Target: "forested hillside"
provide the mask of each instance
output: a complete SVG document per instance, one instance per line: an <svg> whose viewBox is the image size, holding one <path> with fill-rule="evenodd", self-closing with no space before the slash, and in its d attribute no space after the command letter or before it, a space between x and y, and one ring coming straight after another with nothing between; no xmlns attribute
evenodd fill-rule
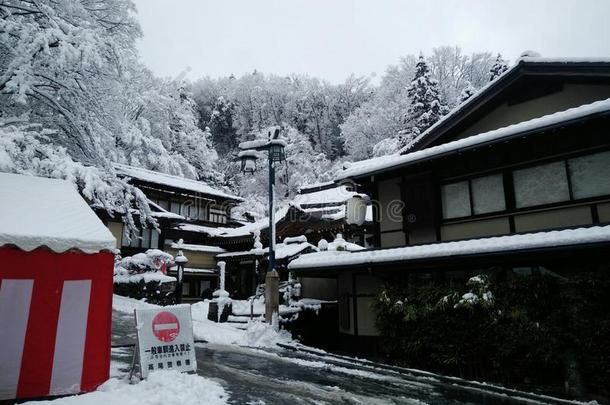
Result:
<svg viewBox="0 0 610 405"><path fill-rule="evenodd" d="M500 56L486 52L466 54L457 47L442 47L426 51L420 56L407 55L378 77L349 77L338 85L300 74L285 77L256 71L239 77L210 78L203 72L194 72L195 81L181 77L165 79L156 77L141 63L135 44L141 33L135 8L129 0L84 0L65 2L46 0L4 0L0 5L0 170L70 179L93 204L124 214L131 223L131 214L123 207L134 206L148 219L148 208L141 193L117 177L111 164L117 162L202 180L247 197L248 202L242 209L264 214L266 197L266 176L264 163L253 177L240 174L235 152L239 142L263 136L274 126L281 126L288 142L287 163L279 171L280 199L287 200L304 184L332 179L332 173L346 161L353 161L393 152L404 146L444 114L506 68Z"/></svg>

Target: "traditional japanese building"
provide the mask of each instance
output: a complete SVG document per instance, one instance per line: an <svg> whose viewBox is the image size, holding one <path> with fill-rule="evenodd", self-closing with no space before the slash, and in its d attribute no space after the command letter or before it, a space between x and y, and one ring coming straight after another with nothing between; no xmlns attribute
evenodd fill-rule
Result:
<svg viewBox="0 0 610 405"><path fill-rule="evenodd" d="M182 289L185 300L200 300L204 291L216 289L218 281L216 254L226 252L221 239L212 238L205 234L182 231L181 228L191 226L207 228L213 230L242 226L244 224L231 218L231 208L241 202L241 198L210 186L200 181L193 180L136 167L119 164L115 164L115 170L146 195L153 217L157 219L161 233L152 228L141 228L137 234L128 235L129 227L117 220L120 216L111 217L104 211L97 212L117 240L117 246L123 256L130 256L151 249L159 249L175 256L177 252L177 242L182 238L184 242L182 249L189 261L185 268ZM168 270L169 275L175 275L176 267Z"/></svg>
<svg viewBox="0 0 610 405"><path fill-rule="evenodd" d="M371 304L383 283L410 277L464 278L492 270L525 274L549 270L559 275L610 264L610 89L610 60L576 60L525 58L424 132L411 147L396 154L354 163L341 172L336 182L349 180L373 199L374 214L372 248L354 252L320 252L303 255L289 264L289 269L301 277L336 279L339 302L338 326L345 339L372 348L379 334Z"/></svg>
<svg viewBox="0 0 610 405"><path fill-rule="evenodd" d="M315 248L320 240L333 241L337 235L344 235L347 241L365 245L372 237L372 211L366 209L369 202L368 196L354 191L350 184L324 183L303 187L295 198L285 207L276 212L276 232L278 239L276 257L281 280L285 281L288 277L287 266L289 261ZM227 262L227 280L232 296L239 298L246 298L254 294L259 283L263 282L267 264L268 248L258 250L255 246L255 240L257 235L263 245L268 246L268 217L245 225L237 228L217 227L186 223L179 223L175 225L186 239L193 240L204 238L209 244L225 248L227 252L216 254L216 260ZM305 279L302 280L304 294L309 298L336 299L335 293L329 293L337 285L334 280Z"/></svg>

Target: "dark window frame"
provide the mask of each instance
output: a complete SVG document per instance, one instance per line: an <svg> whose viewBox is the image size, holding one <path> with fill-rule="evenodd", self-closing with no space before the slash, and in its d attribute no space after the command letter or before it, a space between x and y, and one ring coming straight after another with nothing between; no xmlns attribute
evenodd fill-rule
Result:
<svg viewBox="0 0 610 405"><path fill-rule="evenodd" d="M441 220L444 222L449 221L454 221L479 217L497 216L497 215L508 212L508 205L506 195L506 188L504 172L502 171L495 171L463 178L459 180L446 181L442 180L439 184L439 190ZM502 180L503 193L505 200L505 209L503 210L494 211L480 214L475 214L474 209L473 198L474 196L472 188L472 181L474 180L492 176L499 176ZM466 181L468 189L470 211L470 215L450 218L444 218L443 208L442 189L444 186L452 184L460 183Z"/></svg>
<svg viewBox="0 0 610 405"><path fill-rule="evenodd" d="M441 207L440 217L442 225L481 219L488 219L500 217L508 217L514 223L514 215L535 211L551 210L556 208L573 206L594 204L610 200L610 194L584 198L575 198L573 192L573 184L569 170L569 160L605 152L610 152L610 148L607 144L599 147L590 148L573 153L550 157L533 162L505 166L500 169L490 170L473 174L444 179L439 182L438 189L440 191L444 185L467 181L469 186L471 215L446 219L443 215ZM517 208L515 198L514 171L536 167L556 162L563 162L566 173L569 195L569 199L562 201ZM506 210L480 214L475 214L472 202L471 180L482 177L490 176L496 174L501 174L503 178L505 204ZM442 208L442 192L439 192L439 200ZM510 232L514 232L513 225Z"/></svg>

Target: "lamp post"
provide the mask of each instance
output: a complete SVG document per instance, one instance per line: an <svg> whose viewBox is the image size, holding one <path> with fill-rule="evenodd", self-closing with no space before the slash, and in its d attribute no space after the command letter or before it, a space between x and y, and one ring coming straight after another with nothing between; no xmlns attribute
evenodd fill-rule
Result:
<svg viewBox="0 0 610 405"><path fill-rule="evenodd" d="M182 291L183 279L184 265L189 261L183 254L181 249L184 241L180 239L177 245L178 249L179 249L177 254L174 260L177 266L177 282L175 295L176 297L176 303L180 304L182 301Z"/></svg>
<svg viewBox="0 0 610 405"><path fill-rule="evenodd" d="M265 280L265 319L267 323L272 323L274 314L279 314L279 276L275 269L275 246L276 238L274 202L275 198L275 164L280 163L285 160L285 154L284 150L286 145L285 141L279 138L280 129L275 129L274 134L269 133L268 139L263 139L240 143L239 147L243 150L237 155L241 160L241 165L243 173L254 173L256 170L256 161L262 152L267 152L268 162L269 190L269 243L268 268Z"/></svg>

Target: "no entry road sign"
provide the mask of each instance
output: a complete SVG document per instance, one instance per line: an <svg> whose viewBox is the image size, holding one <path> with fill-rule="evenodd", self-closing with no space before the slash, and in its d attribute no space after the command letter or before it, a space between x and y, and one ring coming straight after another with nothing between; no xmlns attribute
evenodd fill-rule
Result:
<svg viewBox="0 0 610 405"><path fill-rule="evenodd" d="M196 371L196 363L190 305L179 305L170 307L147 309L136 309L135 313L138 343L138 352L142 377L146 378L151 371L163 370Z"/></svg>
<svg viewBox="0 0 610 405"><path fill-rule="evenodd" d="M164 311L159 313L153 318L152 323L153 334L162 342L172 342L179 335L180 331L180 323L177 317L169 311Z"/></svg>

